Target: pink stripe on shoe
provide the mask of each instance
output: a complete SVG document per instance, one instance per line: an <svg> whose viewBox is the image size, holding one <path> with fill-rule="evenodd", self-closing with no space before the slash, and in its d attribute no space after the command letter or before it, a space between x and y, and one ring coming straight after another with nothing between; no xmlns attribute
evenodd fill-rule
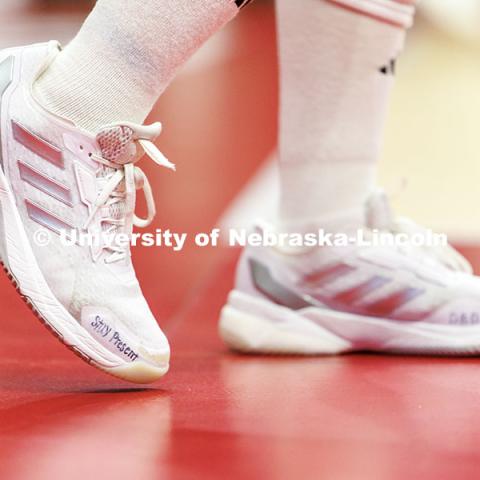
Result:
<svg viewBox="0 0 480 480"><path fill-rule="evenodd" d="M363 298L370 293L382 287L391 281L391 279L384 277L378 276L374 276L369 280L355 287L339 293L334 296L333 299L334 302L349 305L353 304Z"/></svg>
<svg viewBox="0 0 480 480"><path fill-rule="evenodd" d="M36 169L22 161L18 161L18 165L21 179L39 190L52 197L71 207L73 206L71 193L70 189L66 186L45 175Z"/></svg>
<svg viewBox="0 0 480 480"><path fill-rule="evenodd" d="M12 128L14 139L30 151L41 157L60 168L64 169L64 163L62 151L57 147L51 144L30 131L25 127L19 123L12 121Z"/></svg>
<svg viewBox="0 0 480 480"><path fill-rule="evenodd" d="M337 263L329 266L323 269L317 270L314 271L305 275L301 281L302 284L308 284L311 286L319 286L323 284L331 282L351 272L357 268L343 263Z"/></svg>
<svg viewBox="0 0 480 480"><path fill-rule="evenodd" d="M373 303L364 306L366 314L378 317L390 317L394 312L407 303L413 300L424 293L424 291L416 288L408 288L394 293L384 298Z"/></svg>

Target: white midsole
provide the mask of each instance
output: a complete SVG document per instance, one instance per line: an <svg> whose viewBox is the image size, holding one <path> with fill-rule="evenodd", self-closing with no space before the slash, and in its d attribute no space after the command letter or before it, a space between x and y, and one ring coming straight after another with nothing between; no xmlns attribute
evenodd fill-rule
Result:
<svg viewBox="0 0 480 480"><path fill-rule="evenodd" d="M235 290L230 293L227 304L222 311L220 322L220 336L234 349L263 352L278 352L308 354L328 354L362 350L371 350L389 352L445 354L480 354L480 325L464 326L434 324L423 321L417 322L408 322L369 317L331 310L313 307L295 311L275 304L265 299Z"/></svg>

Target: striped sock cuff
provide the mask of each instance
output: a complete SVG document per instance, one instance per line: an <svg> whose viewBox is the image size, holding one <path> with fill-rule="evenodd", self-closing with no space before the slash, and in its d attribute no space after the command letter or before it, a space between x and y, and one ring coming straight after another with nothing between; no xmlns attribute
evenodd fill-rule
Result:
<svg viewBox="0 0 480 480"><path fill-rule="evenodd" d="M407 28L412 27L415 10L414 6L391 0L326 0L329 2L341 7L370 17L379 21L403 28Z"/></svg>

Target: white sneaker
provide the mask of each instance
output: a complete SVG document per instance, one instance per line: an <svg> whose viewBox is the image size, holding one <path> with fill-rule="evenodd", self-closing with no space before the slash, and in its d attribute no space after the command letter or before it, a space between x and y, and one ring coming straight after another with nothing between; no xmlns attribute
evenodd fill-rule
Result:
<svg viewBox="0 0 480 480"><path fill-rule="evenodd" d="M258 247L247 247L244 251L238 267L236 285L221 313L220 335L232 349L250 352L306 354L336 354L344 352L369 350L373 351L424 354L480 354L480 279L471 274L471 268L464 258L447 245L428 248L412 246L412 234L421 231L410 221L392 219L384 196L375 196L369 203L367 214L369 228L395 234L404 233L409 241L407 246L361 246L357 243L346 247L332 246L287 251L276 248Z"/></svg>
<svg viewBox="0 0 480 480"><path fill-rule="evenodd" d="M32 92L33 83L60 51L57 42L0 51L1 162L0 179L0 255L5 269L23 297L47 326L68 346L90 363L113 375L133 382L144 383L156 380L167 372L169 364L169 345L152 314L142 294L131 263L129 246L110 245L106 242L91 246L66 246L59 235L63 230L81 232L131 235L133 225L146 226L153 218L154 208L150 187L142 171L133 165L146 151L157 163L172 167L151 142L160 132L160 124L145 127L128 124L107 126L95 135L87 132L45 110L37 103ZM138 219L134 213L136 187L144 189L149 207L148 219Z"/></svg>

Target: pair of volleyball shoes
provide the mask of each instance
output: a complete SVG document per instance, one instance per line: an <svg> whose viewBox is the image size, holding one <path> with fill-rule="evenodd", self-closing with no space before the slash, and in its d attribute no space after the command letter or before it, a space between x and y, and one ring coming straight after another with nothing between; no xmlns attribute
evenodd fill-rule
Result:
<svg viewBox="0 0 480 480"><path fill-rule="evenodd" d="M61 47L55 42L0 51L0 257L5 270L37 315L68 346L90 363L113 375L134 382L144 383L156 380L168 371L170 352L169 345L141 292L131 261L129 245L106 241L120 233L130 236L134 226L145 227L155 214L152 192L147 179L136 163L145 153L160 166L174 168L153 143L162 130L159 123L147 127L126 122L107 126L96 132L87 132L46 110L36 101L32 85L54 59ZM247 247L242 254L238 268L235 287L221 313L220 334L230 347L247 352L303 354L334 354L359 350L435 354L475 354L480 352L480 280L472 274L469 264L449 246L432 247L361 245L354 243L345 246L297 248ZM381 230L392 234L417 232L417 228L410 222L395 219L390 212L385 197L376 195L364 206L365 231ZM86 232L103 240L94 245L64 244L65 232ZM149 207L147 218L138 218L135 214L136 190L143 190Z"/></svg>

